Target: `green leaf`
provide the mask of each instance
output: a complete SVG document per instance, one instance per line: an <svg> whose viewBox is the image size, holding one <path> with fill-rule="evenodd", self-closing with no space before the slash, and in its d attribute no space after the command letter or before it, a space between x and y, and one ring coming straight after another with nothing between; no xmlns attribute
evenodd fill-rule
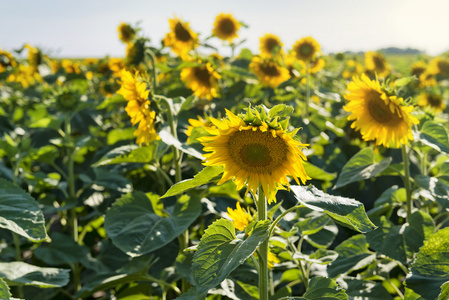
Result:
<svg viewBox="0 0 449 300"><path fill-rule="evenodd" d="M19 187L6 180L0 178L0 227L10 230L33 241L41 241L47 239L47 234L45 228L45 222L43 214L38 205L37 201Z"/></svg>
<svg viewBox="0 0 449 300"><path fill-rule="evenodd" d="M368 179L376 176L383 171L391 164L392 158L390 157L384 159L379 163L375 163L375 157L374 152L372 148L364 148L352 157L345 165L342 170L335 186L335 188L339 188L353 182L357 182L361 180Z"/></svg>
<svg viewBox="0 0 449 300"><path fill-rule="evenodd" d="M151 144L147 146L140 147L136 145L132 145L122 146L114 149L105 154L99 161L92 165L94 167L104 166L107 165L125 163L150 163L154 159L157 146L155 144Z"/></svg>
<svg viewBox="0 0 449 300"><path fill-rule="evenodd" d="M449 153L449 135L444 125L433 121L426 121L423 125L418 135L417 140L426 145L438 151L442 152Z"/></svg>
<svg viewBox="0 0 449 300"><path fill-rule="evenodd" d="M420 247L423 245L424 241L428 239L435 231L435 224L431 216L424 212L418 210L413 213L410 217L409 224L405 228L402 234L405 240L406 251L408 256L412 257L414 253L418 252Z"/></svg>
<svg viewBox="0 0 449 300"><path fill-rule="evenodd" d="M376 254L369 251L367 242L365 236L360 234L352 237L343 242L334 249L339 255L335 261L328 266L328 275L332 278L340 276L340 275L364 268L376 259Z"/></svg>
<svg viewBox="0 0 449 300"><path fill-rule="evenodd" d="M303 205L313 210L324 212L336 221L354 230L361 232L371 231L377 227L371 222L367 216L362 203L352 199L339 196L335 196L324 193L313 186L306 187L300 186L292 186L290 187L298 201Z"/></svg>
<svg viewBox="0 0 449 300"><path fill-rule="evenodd" d="M296 259L302 259L310 263L317 263L323 265L325 265L330 263L334 261L338 257L338 253L337 252L332 250L318 249L318 250L311 254L312 255L307 255L300 252L298 252L294 253L293 258Z"/></svg>
<svg viewBox="0 0 449 300"><path fill-rule="evenodd" d="M79 262L88 255L89 251L87 247L80 245L74 241L72 237L61 233L56 232L56 233L51 234L51 239L52 241L47 247L41 246L35 250L34 255L39 259L43 261L49 265L56 265L69 264Z"/></svg>
<svg viewBox="0 0 449 300"><path fill-rule="evenodd" d="M346 295L345 290L341 289L335 281L331 279L319 276L321 277L314 277L310 280L308 289L307 290L303 297L290 297L290 300L318 300L322 299L331 300L344 300L349 299L347 293Z"/></svg>
<svg viewBox="0 0 449 300"><path fill-rule="evenodd" d="M191 179L187 179L179 182L172 186L161 198L164 198L180 194L192 188L205 184L209 183L213 178L223 173L224 167L222 166L207 166L201 171Z"/></svg>
<svg viewBox="0 0 449 300"><path fill-rule="evenodd" d="M9 286L6 283L1 277L0 279L0 299L9 300L12 295L10 292Z"/></svg>
<svg viewBox="0 0 449 300"><path fill-rule="evenodd" d="M129 140L133 140L134 138L134 134L135 128L133 127L128 127L126 128L117 128L112 130L108 132L107 139L107 143L108 145L112 145L120 141Z"/></svg>
<svg viewBox="0 0 449 300"><path fill-rule="evenodd" d="M269 110L268 115L268 117L271 119L275 117L283 118L286 117L290 116L293 111L293 107L288 105L283 104L279 104L274 106Z"/></svg>
<svg viewBox="0 0 449 300"><path fill-rule="evenodd" d="M414 81L414 77L405 77L398 79L394 81L394 86L397 88L403 87L410 83L413 79Z"/></svg>
<svg viewBox="0 0 449 300"><path fill-rule="evenodd" d="M101 186L124 193L132 191L132 188L130 180L120 174L112 172L104 168L94 168L93 170L95 174L95 178L94 183L97 185Z"/></svg>
<svg viewBox="0 0 449 300"><path fill-rule="evenodd" d="M201 160L205 159L200 152L199 152L194 148L193 148L181 143L178 139L173 136L167 128L164 128L158 133L160 138L164 143L168 145L173 146L184 153L192 156L197 158Z"/></svg>
<svg viewBox="0 0 449 300"><path fill-rule="evenodd" d="M303 164L306 171L306 174L310 176L312 179L326 181L331 181L335 179L337 175L337 173L329 173L318 167L307 162L304 162Z"/></svg>
<svg viewBox="0 0 449 300"><path fill-rule="evenodd" d="M322 229L329 221L329 217L327 215L320 213L321 214L314 215L310 217L308 216L303 220L295 224L294 226L298 228L302 235L310 235L316 233Z"/></svg>
<svg viewBox="0 0 449 300"><path fill-rule="evenodd" d="M49 268L39 267L22 262L12 262L4 263L0 262L0 277L4 278L11 286L11 283L15 284L32 285L42 287L63 287L68 283L70 270L55 268Z"/></svg>
<svg viewBox="0 0 449 300"><path fill-rule="evenodd" d="M449 227L445 227L429 237L429 238L420 249L416 256L416 258L411 267L411 274L408 275L405 282L406 286L426 299L434 299L438 297L441 291L440 287L448 281L449 281Z"/></svg>
<svg viewBox="0 0 449 300"><path fill-rule="evenodd" d="M62 118L48 117L44 117L46 118L42 118L34 122L29 125L30 128L49 128L55 130L61 129L60 128L63 121L63 119Z"/></svg>
<svg viewBox="0 0 449 300"><path fill-rule="evenodd" d="M162 247L170 242L186 230L201 213L201 204L199 198L185 195L178 199L169 217L162 217L156 214L148 197L141 192L134 192L131 194L127 194L118 199L106 213L105 222L105 229L115 246L131 256L138 256L153 251ZM160 196L150 193L149 198L157 198Z"/></svg>
<svg viewBox="0 0 449 300"><path fill-rule="evenodd" d="M122 97L124 96L117 94L115 94L108 98L107 98L95 108L98 110L108 108L108 110L114 109L117 106L113 104L120 104L127 101Z"/></svg>
<svg viewBox="0 0 449 300"><path fill-rule="evenodd" d="M422 175L418 175L414 177L415 183L421 188L425 190L430 193L429 198L439 203L444 209L449 209L449 186L445 184L440 180L434 177L430 177Z"/></svg>
<svg viewBox="0 0 449 300"><path fill-rule="evenodd" d="M180 297L174 298L177 300L203 300L206 298L207 292L202 293L204 294L199 295L195 286L191 288L185 293L183 293Z"/></svg>
<svg viewBox="0 0 449 300"><path fill-rule="evenodd" d="M201 294L218 285L235 269L246 261L254 252L257 248L268 236L269 221L261 221L256 223L250 236L244 240L236 239L234 226L231 221L224 219L220 219L212 224L205 232L199 244L193 260L192 269L197 292Z"/></svg>
<svg viewBox="0 0 449 300"><path fill-rule="evenodd" d="M358 299L381 300L393 300L393 297L389 293L383 286L381 283L371 281L354 279L350 278L346 278L344 279L348 286L346 290L347 295L353 299Z"/></svg>

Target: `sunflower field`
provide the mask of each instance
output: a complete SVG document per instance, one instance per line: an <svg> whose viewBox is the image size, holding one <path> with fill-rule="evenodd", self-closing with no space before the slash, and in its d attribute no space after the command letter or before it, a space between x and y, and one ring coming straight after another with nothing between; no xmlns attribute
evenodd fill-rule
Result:
<svg viewBox="0 0 449 300"><path fill-rule="evenodd" d="M358 299L381 300L396 299L419 300L449 299L449 91L449 52L433 57L424 54L403 56L401 65L382 52L324 54L314 37L301 37L292 45L284 45L278 36L268 33L260 38L259 52L247 50L240 29L247 25L222 12L211 25L210 36L201 39L188 22L176 17L169 20L170 32L157 44L142 34L137 25L123 23L118 26L118 38L128 47L123 56L85 59L55 58L29 43L11 52L0 50L0 299L102 299L135 300L254 299L267 300ZM224 46L218 50L209 43L214 39Z"/></svg>

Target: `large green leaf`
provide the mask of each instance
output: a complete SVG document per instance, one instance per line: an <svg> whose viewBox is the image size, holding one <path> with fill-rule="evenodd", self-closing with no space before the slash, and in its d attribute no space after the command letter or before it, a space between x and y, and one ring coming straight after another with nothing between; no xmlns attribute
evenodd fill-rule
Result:
<svg viewBox="0 0 449 300"><path fill-rule="evenodd" d="M353 299L358 299L381 300L393 300L393 297L389 293L383 286L381 283L371 281L354 279L352 278L344 278L345 282L349 285L346 290L347 295Z"/></svg>
<svg viewBox="0 0 449 300"><path fill-rule="evenodd" d="M177 237L189 227L201 213L201 204L199 198L185 195L180 198L175 205L172 212L169 217L163 217L156 214L153 208L151 198L156 202L158 195L152 194L148 196L141 192L134 192L131 194L127 194L118 199L106 213L105 222L105 229L115 246L131 256L138 256L153 251L162 247Z"/></svg>
<svg viewBox="0 0 449 300"><path fill-rule="evenodd" d="M309 286L305 294L301 297L290 297L289 300L319 300L323 299L330 300L342 300L349 299L347 293L346 295L345 290L341 289L335 281L331 279L323 277L314 277L309 281Z"/></svg>
<svg viewBox="0 0 449 300"><path fill-rule="evenodd" d="M384 170L391 164L392 158L389 157L384 159L379 163L375 163L375 157L374 152L372 148L364 148L356 154L346 163L341 172L336 183L335 188L339 188L353 182L355 182L373 177L374 177Z"/></svg>
<svg viewBox="0 0 449 300"><path fill-rule="evenodd" d="M204 158L200 152L199 152L194 148L188 146L182 143L176 138L172 135L168 129L169 128L165 128L158 133L161 139L164 143L168 145L173 146L179 150L187 154L197 158L201 160L204 160Z"/></svg>
<svg viewBox="0 0 449 300"><path fill-rule="evenodd" d="M52 242L46 247L42 246L36 249L34 253L35 256L49 265L57 265L68 264L72 263L79 262L88 255L89 251L87 247L80 245L73 240L70 236L57 232L50 235Z"/></svg>
<svg viewBox="0 0 449 300"><path fill-rule="evenodd" d="M441 291L441 286L449 280L449 227L445 227L429 237L429 238L420 249L416 256L416 258L411 267L411 274L408 275L405 282L406 286L426 299L436 299Z"/></svg>
<svg viewBox="0 0 449 300"><path fill-rule="evenodd" d="M367 216L362 203L352 199L328 194L323 192L312 186L307 187L299 186L292 186L290 187L298 201L303 205L311 209L324 212L339 223L359 232L369 232L377 227L371 222Z"/></svg>
<svg viewBox="0 0 449 300"><path fill-rule="evenodd" d="M449 135L447 130L444 125L433 121L426 121L423 125L418 135L418 139L422 143L438 151L442 152L449 153Z"/></svg>
<svg viewBox="0 0 449 300"><path fill-rule="evenodd" d="M33 241L41 241L47 239L47 234L45 228L45 222L43 214L38 205L38 202L27 193L17 186L8 181L0 178L0 227L10 230Z"/></svg>
<svg viewBox="0 0 449 300"><path fill-rule="evenodd" d="M150 163L154 159L155 153L157 147L156 144L150 144L149 146L141 147L134 145L128 145L119 147L112 150L107 153L97 162L92 167L97 167L106 165L124 163Z"/></svg>
<svg viewBox="0 0 449 300"><path fill-rule="evenodd" d="M310 163L306 162L304 162L304 167L306 171L307 175L309 175L312 179L317 180L327 181L331 181L335 179L337 174L335 173L329 173L318 167Z"/></svg>
<svg viewBox="0 0 449 300"><path fill-rule="evenodd" d="M202 294L221 283L230 273L249 258L254 253L257 248L268 236L269 221L260 221L255 224L252 233L247 239L243 240L236 238L234 226L232 222L226 219L220 219L212 224L205 232L199 244L193 260L192 271L198 294Z"/></svg>
<svg viewBox="0 0 449 300"><path fill-rule="evenodd" d="M11 296L12 296L10 292L9 287L6 283L1 277L0 280L0 299L9 300Z"/></svg>
<svg viewBox="0 0 449 300"><path fill-rule="evenodd" d="M33 285L43 287L61 287L66 285L69 280L69 270L56 268L49 268L39 267L22 262L12 262L4 263L0 262L0 277L4 278L10 285L14 284Z"/></svg>
<svg viewBox="0 0 449 300"><path fill-rule="evenodd" d="M224 170L223 166L207 166L201 171L191 179L187 179L177 183L170 188L161 198L164 198L180 194L189 189L208 183L215 177L221 174Z"/></svg>
<svg viewBox="0 0 449 300"><path fill-rule="evenodd" d="M430 193L431 198L440 204L444 208L449 211L449 186L444 183L436 178L422 175L418 175L414 177L414 179L416 184Z"/></svg>
<svg viewBox="0 0 449 300"><path fill-rule="evenodd" d="M441 292L438 297L438 300L448 300L449 298L449 281L446 281L441 287Z"/></svg>

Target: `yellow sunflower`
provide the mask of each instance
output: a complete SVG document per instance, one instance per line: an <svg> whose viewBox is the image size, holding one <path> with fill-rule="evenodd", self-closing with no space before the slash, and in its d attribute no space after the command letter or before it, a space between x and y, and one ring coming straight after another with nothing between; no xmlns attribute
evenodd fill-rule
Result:
<svg viewBox="0 0 449 300"><path fill-rule="evenodd" d="M168 47L171 47L172 51L183 59L188 58L188 52L194 49L198 46L199 42L197 34L190 29L189 23L186 23L181 20L177 18L169 19L169 22L171 31L167 34L163 40L163 44Z"/></svg>
<svg viewBox="0 0 449 300"><path fill-rule="evenodd" d="M150 101L148 100L149 92L145 83L139 80L139 74L137 71L134 76L131 72L122 69L121 82L120 80L121 87L116 93L123 96L128 102L125 110L131 119L131 123L134 125L138 123L138 127L134 134L137 138L136 142L140 145L144 143L148 144L152 141L159 138L156 132L154 124L156 116L155 112L150 109Z"/></svg>
<svg viewBox="0 0 449 300"><path fill-rule="evenodd" d="M240 231L244 231L248 225L253 219L250 213L246 210L242 209L239 202L237 202L237 204L236 209L231 209L229 206L227 209L227 213L228 217L232 219L235 228Z"/></svg>
<svg viewBox="0 0 449 300"><path fill-rule="evenodd" d="M357 75L359 75L363 72L363 68L362 65L354 60L351 59L346 62L345 69L342 74L342 77L346 79L352 78L353 77Z"/></svg>
<svg viewBox="0 0 449 300"><path fill-rule="evenodd" d="M122 22L117 28L120 40L125 43L129 43L135 36L136 32L129 24Z"/></svg>
<svg viewBox="0 0 449 300"><path fill-rule="evenodd" d="M238 37L237 33L241 25L231 14L226 14L222 13L217 16L215 20L213 29L212 34L222 40L230 42L234 39Z"/></svg>
<svg viewBox="0 0 449 300"><path fill-rule="evenodd" d="M303 61L299 61L302 66L305 70L311 74L315 74L324 68L326 64L325 60L321 58L316 58L308 63L307 63Z"/></svg>
<svg viewBox="0 0 449 300"><path fill-rule="evenodd" d="M80 74L81 72L80 68L80 64L71 60L67 59L63 59L61 62L61 65L67 73L72 74Z"/></svg>
<svg viewBox="0 0 449 300"><path fill-rule="evenodd" d="M449 58L436 57L429 62L429 65L427 71L430 74L435 75L448 76L449 74Z"/></svg>
<svg viewBox="0 0 449 300"><path fill-rule="evenodd" d="M188 137L187 142L190 142L190 137L194 128L199 128L197 127L204 128L209 128L216 129L216 127L207 119L209 118L204 119L200 116L198 116L197 119L188 119L189 125L185 133Z"/></svg>
<svg viewBox="0 0 449 300"><path fill-rule="evenodd" d="M413 63L410 71L411 75L415 76L419 79L421 75L422 74L423 74L427 67L427 64L423 61L418 61L414 63Z"/></svg>
<svg viewBox="0 0 449 300"><path fill-rule="evenodd" d="M110 58L108 63L109 69L113 72L113 76L118 77L121 75L121 71L125 68L125 62L120 58Z"/></svg>
<svg viewBox="0 0 449 300"><path fill-rule="evenodd" d="M133 42L131 42L127 44L126 55L126 64L130 66L136 66L143 62L144 61L145 51L145 40L143 39L138 39Z"/></svg>
<svg viewBox="0 0 449 300"><path fill-rule="evenodd" d="M311 37L305 37L298 41L293 45L292 51L294 56L299 60L306 61L310 61L317 56L317 54L321 52L321 49L319 44L316 40Z"/></svg>
<svg viewBox="0 0 449 300"><path fill-rule="evenodd" d="M423 93L421 93L418 97L418 105L429 108L431 110L435 113L439 113L443 112L446 108L446 104L445 104L442 96L437 94Z"/></svg>
<svg viewBox="0 0 449 300"><path fill-rule="evenodd" d="M286 68L281 66L273 60L269 58L265 58L254 56L251 61L249 68L258 78L262 85L268 87L275 88L290 78L289 70Z"/></svg>
<svg viewBox="0 0 449 300"><path fill-rule="evenodd" d="M38 67L42 62L42 55L41 51L37 48L33 47L28 44L27 44L23 47L28 49L28 62L33 72L38 72Z"/></svg>
<svg viewBox="0 0 449 300"><path fill-rule="evenodd" d="M361 131L362 138L366 141L375 140L376 145L383 145L389 148L392 142L397 148L401 144L407 144L409 140L413 140L411 128L413 124L419 124L418 119L411 115L413 108L412 106L405 106L403 99L396 96L389 96L377 80L370 80L366 75L362 74L361 79L354 77L353 82L349 83L347 88L349 93L343 96L349 103L343 108L352 114L348 116L348 120L354 120L351 127Z"/></svg>
<svg viewBox="0 0 449 300"><path fill-rule="evenodd" d="M376 74L380 77L386 77L390 72L390 68L386 61L385 60L382 54L377 52L370 51L366 53L365 54L365 65L367 70Z"/></svg>
<svg viewBox="0 0 449 300"><path fill-rule="evenodd" d="M15 67L17 64L12 54L8 52L3 50L0 47L0 72L2 72L8 67Z"/></svg>
<svg viewBox="0 0 449 300"><path fill-rule="evenodd" d="M7 78L7 82L17 82L21 84L23 88L27 88L34 84L42 82L43 80L39 73L35 71L33 67L28 65L19 64L17 68L15 68L14 72L10 74Z"/></svg>
<svg viewBox="0 0 449 300"><path fill-rule="evenodd" d="M218 96L218 81L221 77L213 68L210 63L206 64L198 67L186 68L182 70L180 76L185 85L194 92L194 94L200 98L205 98L208 100L212 100L213 98Z"/></svg>
<svg viewBox="0 0 449 300"><path fill-rule="evenodd" d="M259 50L260 48L261 56L267 56L269 57L278 56L282 55L283 51L282 49L283 45L280 40L278 36L271 34L265 34L264 36L260 37Z"/></svg>
<svg viewBox="0 0 449 300"><path fill-rule="evenodd" d="M207 161L203 163L207 166L217 166L224 165L224 172L219 185L232 178L240 190L247 184L247 190L255 194L260 184L270 204L274 201L277 190L290 186L286 176L292 176L299 185L300 180L304 185L306 180L310 179L306 173L302 163L307 159L300 149L308 145L296 141L293 137L297 131L288 132L277 121L277 117L273 120L261 118L258 110L249 108L245 117L239 117L226 109L228 119L219 120L211 118L212 122L218 129L207 129L212 136L206 136L199 139L204 146L204 151L211 152L204 155Z"/></svg>

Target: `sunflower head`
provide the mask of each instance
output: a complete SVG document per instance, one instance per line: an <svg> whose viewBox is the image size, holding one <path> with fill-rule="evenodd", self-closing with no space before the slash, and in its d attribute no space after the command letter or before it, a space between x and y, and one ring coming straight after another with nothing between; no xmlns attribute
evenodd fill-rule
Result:
<svg viewBox="0 0 449 300"><path fill-rule="evenodd" d="M192 142L191 138L192 134L193 133L195 128L199 128L202 130L206 130L206 128L216 129L216 128L212 123L207 116L204 119L200 116L198 116L197 119L188 119L189 125L185 133L187 135L188 139L187 138L187 143L191 143Z"/></svg>
<svg viewBox="0 0 449 300"><path fill-rule="evenodd" d="M255 194L260 185L270 203L276 200L275 196L278 189L282 189L289 186L288 176L293 177L297 183L301 182L304 184L309 178L304 170L303 163L306 159L305 155L301 152L301 148L307 146L294 139L297 130L287 131L288 119L279 120L279 116L288 116L293 109L284 105L278 105L269 110L262 106L247 109L246 114L237 116L226 109L227 118L222 120L211 118L212 123L216 126L216 129L207 129L212 136L206 136L199 139L204 146L204 151L211 152L204 155L206 159L205 165L212 166L224 165L224 172L219 184L223 183L232 178L239 189L247 185L247 190Z"/></svg>
<svg viewBox="0 0 449 300"><path fill-rule="evenodd" d="M238 37L237 33L240 28L240 23L230 14L226 14L222 13L217 16L215 20L213 29L212 34L222 40L230 42L234 39Z"/></svg>
<svg viewBox="0 0 449 300"><path fill-rule="evenodd" d="M274 60L270 58L266 57L262 57L254 56L251 61L249 68L258 78L262 85L268 87L275 88L290 78L289 70L286 68L281 66Z"/></svg>
<svg viewBox="0 0 449 300"><path fill-rule="evenodd" d="M354 77L353 82L349 83L347 88L349 93L343 96L349 101L344 109L352 114L348 115L348 120L354 121L350 126L360 131L362 138L366 141L374 140L377 145L383 145L389 148L392 144L397 147L402 144L407 144L409 140L413 140L411 128L413 124L419 124L418 119L411 115L413 107L405 104L402 98L398 98L392 90L380 85L378 80L370 80L366 75L362 74L361 79Z"/></svg>
<svg viewBox="0 0 449 300"><path fill-rule="evenodd" d="M345 68L342 74L343 78L348 79L359 75L363 72L363 68L362 65L354 60L351 59L347 61L345 65Z"/></svg>
<svg viewBox="0 0 449 300"><path fill-rule="evenodd" d="M278 36L271 34L266 34L260 38L259 48L262 56L274 57L281 56L283 51L282 50L283 45L280 40Z"/></svg>
<svg viewBox="0 0 449 300"><path fill-rule="evenodd" d="M311 74L315 74L324 68L326 64L325 60L321 58L316 58L311 61L308 64L303 61L300 61L300 63L305 70Z"/></svg>
<svg viewBox="0 0 449 300"><path fill-rule="evenodd" d="M28 62L34 72L38 72L38 66L42 63L43 59L43 56L41 51L40 50L40 49L33 47L28 44L27 44L23 47L28 49Z"/></svg>
<svg viewBox="0 0 449 300"><path fill-rule="evenodd" d="M169 19L170 28L170 32L166 34L165 38L163 40L164 45L171 48L174 53L175 53L183 59L187 59L189 51L194 49L198 46L199 42L197 34L190 29L189 23L185 22L177 18Z"/></svg>
<svg viewBox="0 0 449 300"><path fill-rule="evenodd" d="M11 67L15 67L17 64L12 54L8 52L3 50L0 47L0 69L1 67L5 68L11 66Z"/></svg>
<svg viewBox="0 0 449 300"><path fill-rule="evenodd" d="M204 98L208 100L211 100L218 95L218 81L221 77L214 69L210 63L205 64L190 68L186 68L182 70L180 75L181 79L186 85L189 88L194 92L194 94L200 98Z"/></svg>
<svg viewBox="0 0 449 300"><path fill-rule="evenodd" d="M386 77L390 72L390 68L386 61L385 60L382 54L378 52L368 51L370 52L365 53L365 64L366 68L369 72L373 72L378 75L376 76L382 77Z"/></svg>
<svg viewBox="0 0 449 300"><path fill-rule="evenodd" d="M414 63L413 63L411 67L411 72L410 70L411 75L415 76L419 79L421 75L422 74L423 74L427 67L427 64L423 61L418 61Z"/></svg>
<svg viewBox="0 0 449 300"><path fill-rule="evenodd" d="M141 38L140 38L132 42L127 44L126 55L126 64L129 66L136 66L143 62L144 61L145 51L145 39Z"/></svg>
<svg viewBox="0 0 449 300"><path fill-rule="evenodd" d="M418 97L418 105L419 105L430 110L437 114L442 112L446 109L446 105L442 96L438 94L434 93L421 93Z"/></svg>
<svg viewBox="0 0 449 300"><path fill-rule="evenodd" d="M81 73L80 64L71 60L67 59L63 59L61 62L61 65L65 72L69 74L79 74Z"/></svg>
<svg viewBox="0 0 449 300"><path fill-rule="evenodd" d="M447 77L449 74L449 58L441 57L437 57L433 59L429 62L429 64L428 68L426 71L430 74L434 75L438 75L438 77Z"/></svg>
<svg viewBox="0 0 449 300"><path fill-rule="evenodd" d="M308 62L310 61L317 56L317 54L321 52L320 46L318 42L314 39L311 37L305 37L298 41L293 45L292 51L295 57L299 60L305 61Z"/></svg>
<svg viewBox="0 0 449 300"><path fill-rule="evenodd" d="M119 38L122 42L127 43L131 42L134 38L136 34L136 30L130 25L126 23L123 22L118 26L117 31L118 29Z"/></svg>
<svg viewBox="0 0 449 300"><path fill-rule="evenodd" d="M243 209L240 204L241 203L237 202L236 209L233 209L229 207L227 209L227 213L228 217L232 219L235 228L240 231L244 231L247 227L249 223L251 223L253 219L249 211Z"/></svg>
<svg viewBox="0 0 449 300"><path fill-rule="evenodd" d="M74 111L80 102L80 97L77 93L76 91L65 88L62 89L56 92L55 96L57 109L63 112L67 112Z"/></svg>

